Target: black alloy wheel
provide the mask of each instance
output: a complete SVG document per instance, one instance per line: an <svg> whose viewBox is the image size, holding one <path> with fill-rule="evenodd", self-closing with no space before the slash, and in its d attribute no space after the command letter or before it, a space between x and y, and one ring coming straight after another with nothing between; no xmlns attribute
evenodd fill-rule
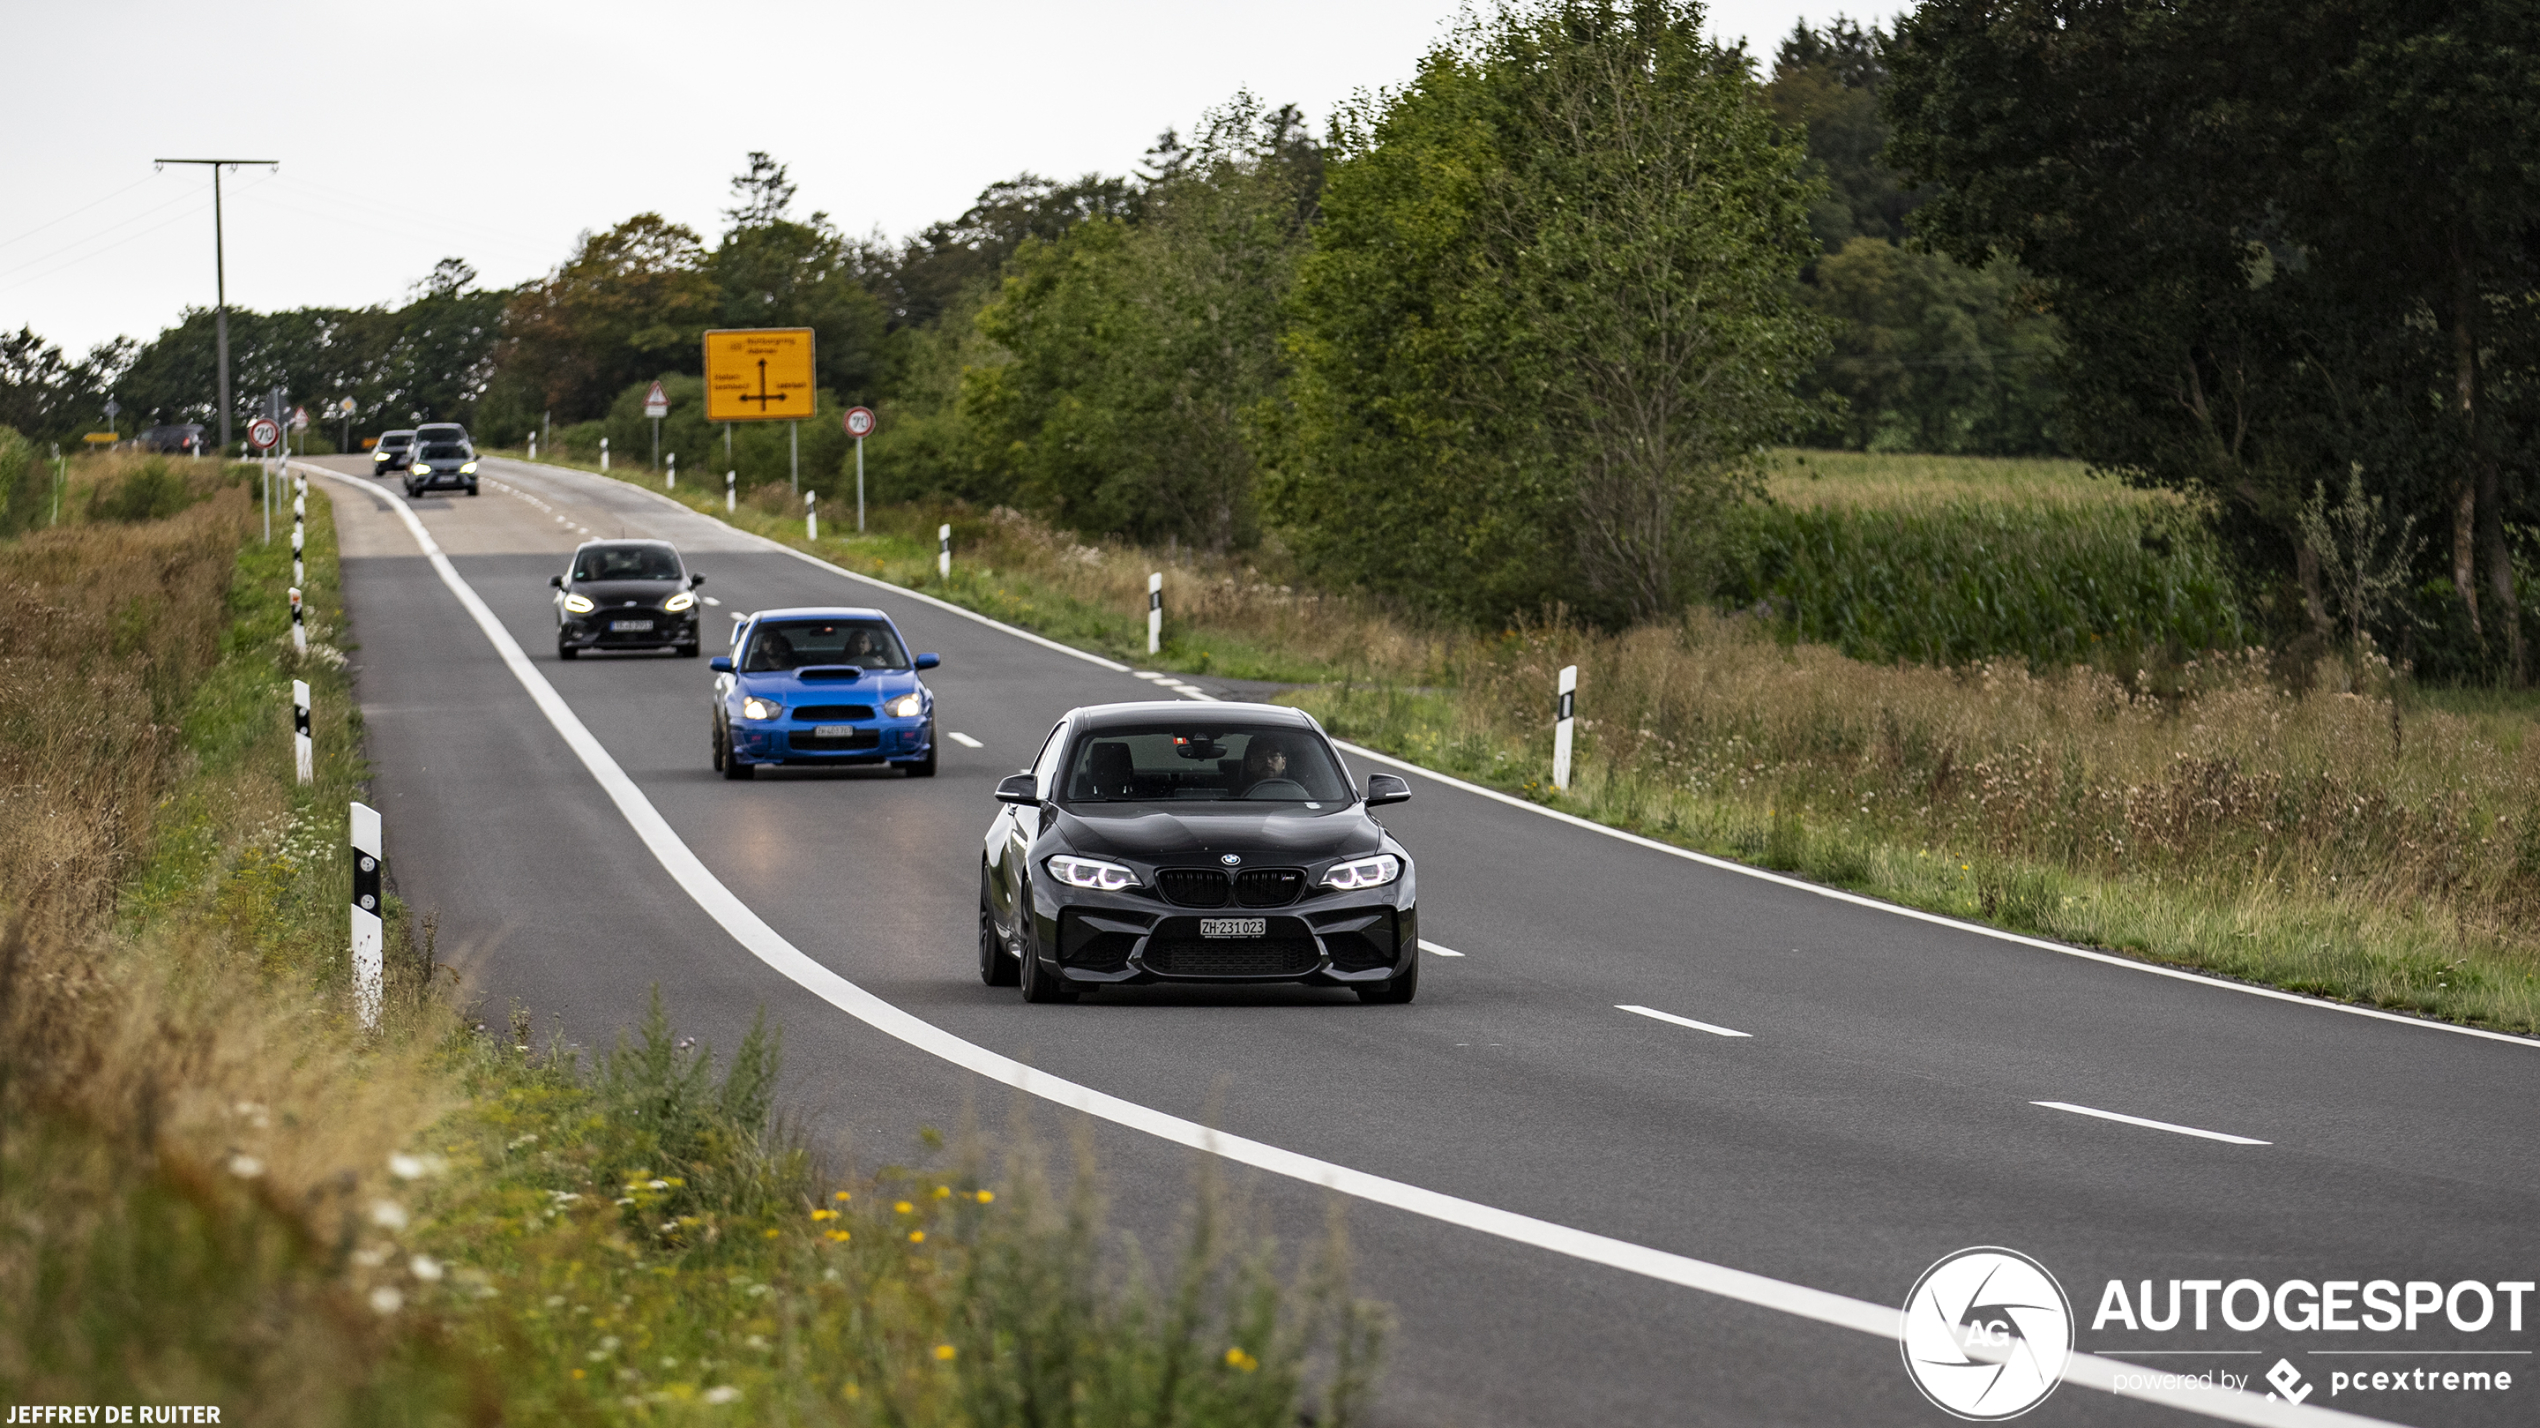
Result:
<svg viewBox="0 0 2540 1428"><path fill-rule="evenodd" d="M983 984L993 987L1016 985L1021 971L1018 960L1006 953L996 929L989 894L989 872L983 861L978 915L979 919L978 933L980 973Z"/></svg>
<svg viewBox="0 0 2540 1428"><path fill-rule="evenodd" d="M1355 989L1362 1002L1372 1004L1407 1004L1413 1001L1417 990L1420 962L1415 948L1411 965L1397 976L1382 983L1359 986Z"/></svg>
<svg viewBox="0 0 2540 1428"><path fill-rule="evenodd" d="M717 726L714 763L725 779L733 781L748 781L754 777L755 767L739 760L733 751L731 737L727 726Z"/></svg>
<svg viewBox="0 0 2540 1428"><path fill-rule="evenodd" d="M1043 964L1035 934L1027 934L1019 960L1019 983L1024 1001L1037 1004L1073 1002L1079 993L1064 984L1058 973ZM1017 918L1028 918L1028 888L1019 891Z"/></svg>

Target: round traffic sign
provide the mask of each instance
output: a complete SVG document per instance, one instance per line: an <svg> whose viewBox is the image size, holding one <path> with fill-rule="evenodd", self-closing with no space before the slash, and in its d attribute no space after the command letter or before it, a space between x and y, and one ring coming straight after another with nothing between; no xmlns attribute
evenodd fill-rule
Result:
<svg viewBox="0 0 2540 1428"><path fill-rule="evenodd" d="M847 435L860 439L873 433L876 425L876 415L868 408L858 406L848 409L844 414L842 424Z"/></svg>
<svg viewBox="0 0 2540 1428"><path fill-rule="evenodd" d="M269 417L258 417L248 425L248 437L251 444L259 449L271 449L279 444L281 433L280 426Z"/></svg>

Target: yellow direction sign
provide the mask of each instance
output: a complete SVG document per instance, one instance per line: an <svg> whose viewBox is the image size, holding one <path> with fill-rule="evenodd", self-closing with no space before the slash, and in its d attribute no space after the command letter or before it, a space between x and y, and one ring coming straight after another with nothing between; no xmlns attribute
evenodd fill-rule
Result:
<svg viewBox="0 0 2540 1428"><path fill-rule="evenodd" d="M709 330L704 336L704 368L707 392L706 419L711 422L802 419L814 414L814 332L807 328Z"/></svg>

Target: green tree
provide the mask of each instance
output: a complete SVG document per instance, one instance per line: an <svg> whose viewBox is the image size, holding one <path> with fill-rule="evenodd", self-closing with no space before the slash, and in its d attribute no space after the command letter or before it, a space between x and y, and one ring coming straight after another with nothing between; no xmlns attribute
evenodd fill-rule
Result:
<svg viewBox="0 0 2540 1428"><path fill-rule="evenodd" d="M500 364L538 396L559 422L596 418L625 386L663 369L692 369L701 362L701 335L721 315L720 295L697 234L654 213L644 212L603 233L583 235L575 255L546 278L514 293L505 312Z"/></svg>
<svg viewBox="0 0 2540 1428"><path fill-rule="evenodd" d="M1317 156L1293 107L1270 110L1245 93L1205 116L1187 147L1168 134L1169 163L1142 192L1139 221L1097 216L1052 241L1029 240L1019 249L997 298L978 315L979 330L1009 357L969 369L963 397L991 470L1000 471L1018 499L1075 528L1226 549L1253 541L1255 462L1246 422L1252 409L1272 396L1281 375L1281 306L1312 217Z"/></svg>
<svg viewBox="0 0 2540 1428"><path fill-rule="evenodd" d="M1817 323L1796 304L1794 276L1812 250L1803 152L1783 143L1742 56L1703 39L1698 5L1650 0L1624 5L1535 0L1480 13L1426 57L1412 83L1337 120L1322 223L1298 278L1291 405L1271 418L1284 443L1271 503L1302 557L1329 576L1387 591L1412 603L1486 617L1557 598L1615 620L1661 614L1703 589L1705 543L1754 477L1753 454L1803 415L1792 385L1821 346Z"/></svg>
<svg viewBox="0 0 2540 1428"><path fill-rule="evenodd" d="M2037 453L2058 450L2054 413L2059 399L2051 380L2061 347L2052 321L2024 303L2017 267L2001 260L1978 269L1878 238L1857 237L1817 262L1803 292L1809 306L1832 322L1832 347L1816 366L1817 382L1842 402L1811 434L1850 449L1981 454Z"/></svg>
<svg viewBox="0 0 2540 1428"><path fill-rule="evenodd" d="M731 224L704 267L716 287L719 301L718 327L808 327L814 329L818 383L861 400L870 397L881 374L888 310L866 285L862 253L833 227L825 213L815 212L800 222L788 216L794 189L784 166L765 153L753 151L748 168L730 182L737 202L725 215ZM695 370L702 359L692 359L682 370Z"/></svg>

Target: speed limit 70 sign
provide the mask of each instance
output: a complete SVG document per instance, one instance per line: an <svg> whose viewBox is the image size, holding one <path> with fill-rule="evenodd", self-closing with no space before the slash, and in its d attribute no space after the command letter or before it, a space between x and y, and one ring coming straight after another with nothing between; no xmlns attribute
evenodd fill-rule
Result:
<svg viewBox="0 0 2540 1428"><path fill-rule="evenodd" d="M841 425L847 435L860 439L870 435L876 428L876 415L868 408L857 406L845 411Z"/></svg>
<svg viewBox="0 0 2540 1428"><path fill-rule="evenodd" d="M248 437L251 445L261 450L271 450L279 444L281 436L280 426L269 417L258 417L248 425Z"/></svg>

